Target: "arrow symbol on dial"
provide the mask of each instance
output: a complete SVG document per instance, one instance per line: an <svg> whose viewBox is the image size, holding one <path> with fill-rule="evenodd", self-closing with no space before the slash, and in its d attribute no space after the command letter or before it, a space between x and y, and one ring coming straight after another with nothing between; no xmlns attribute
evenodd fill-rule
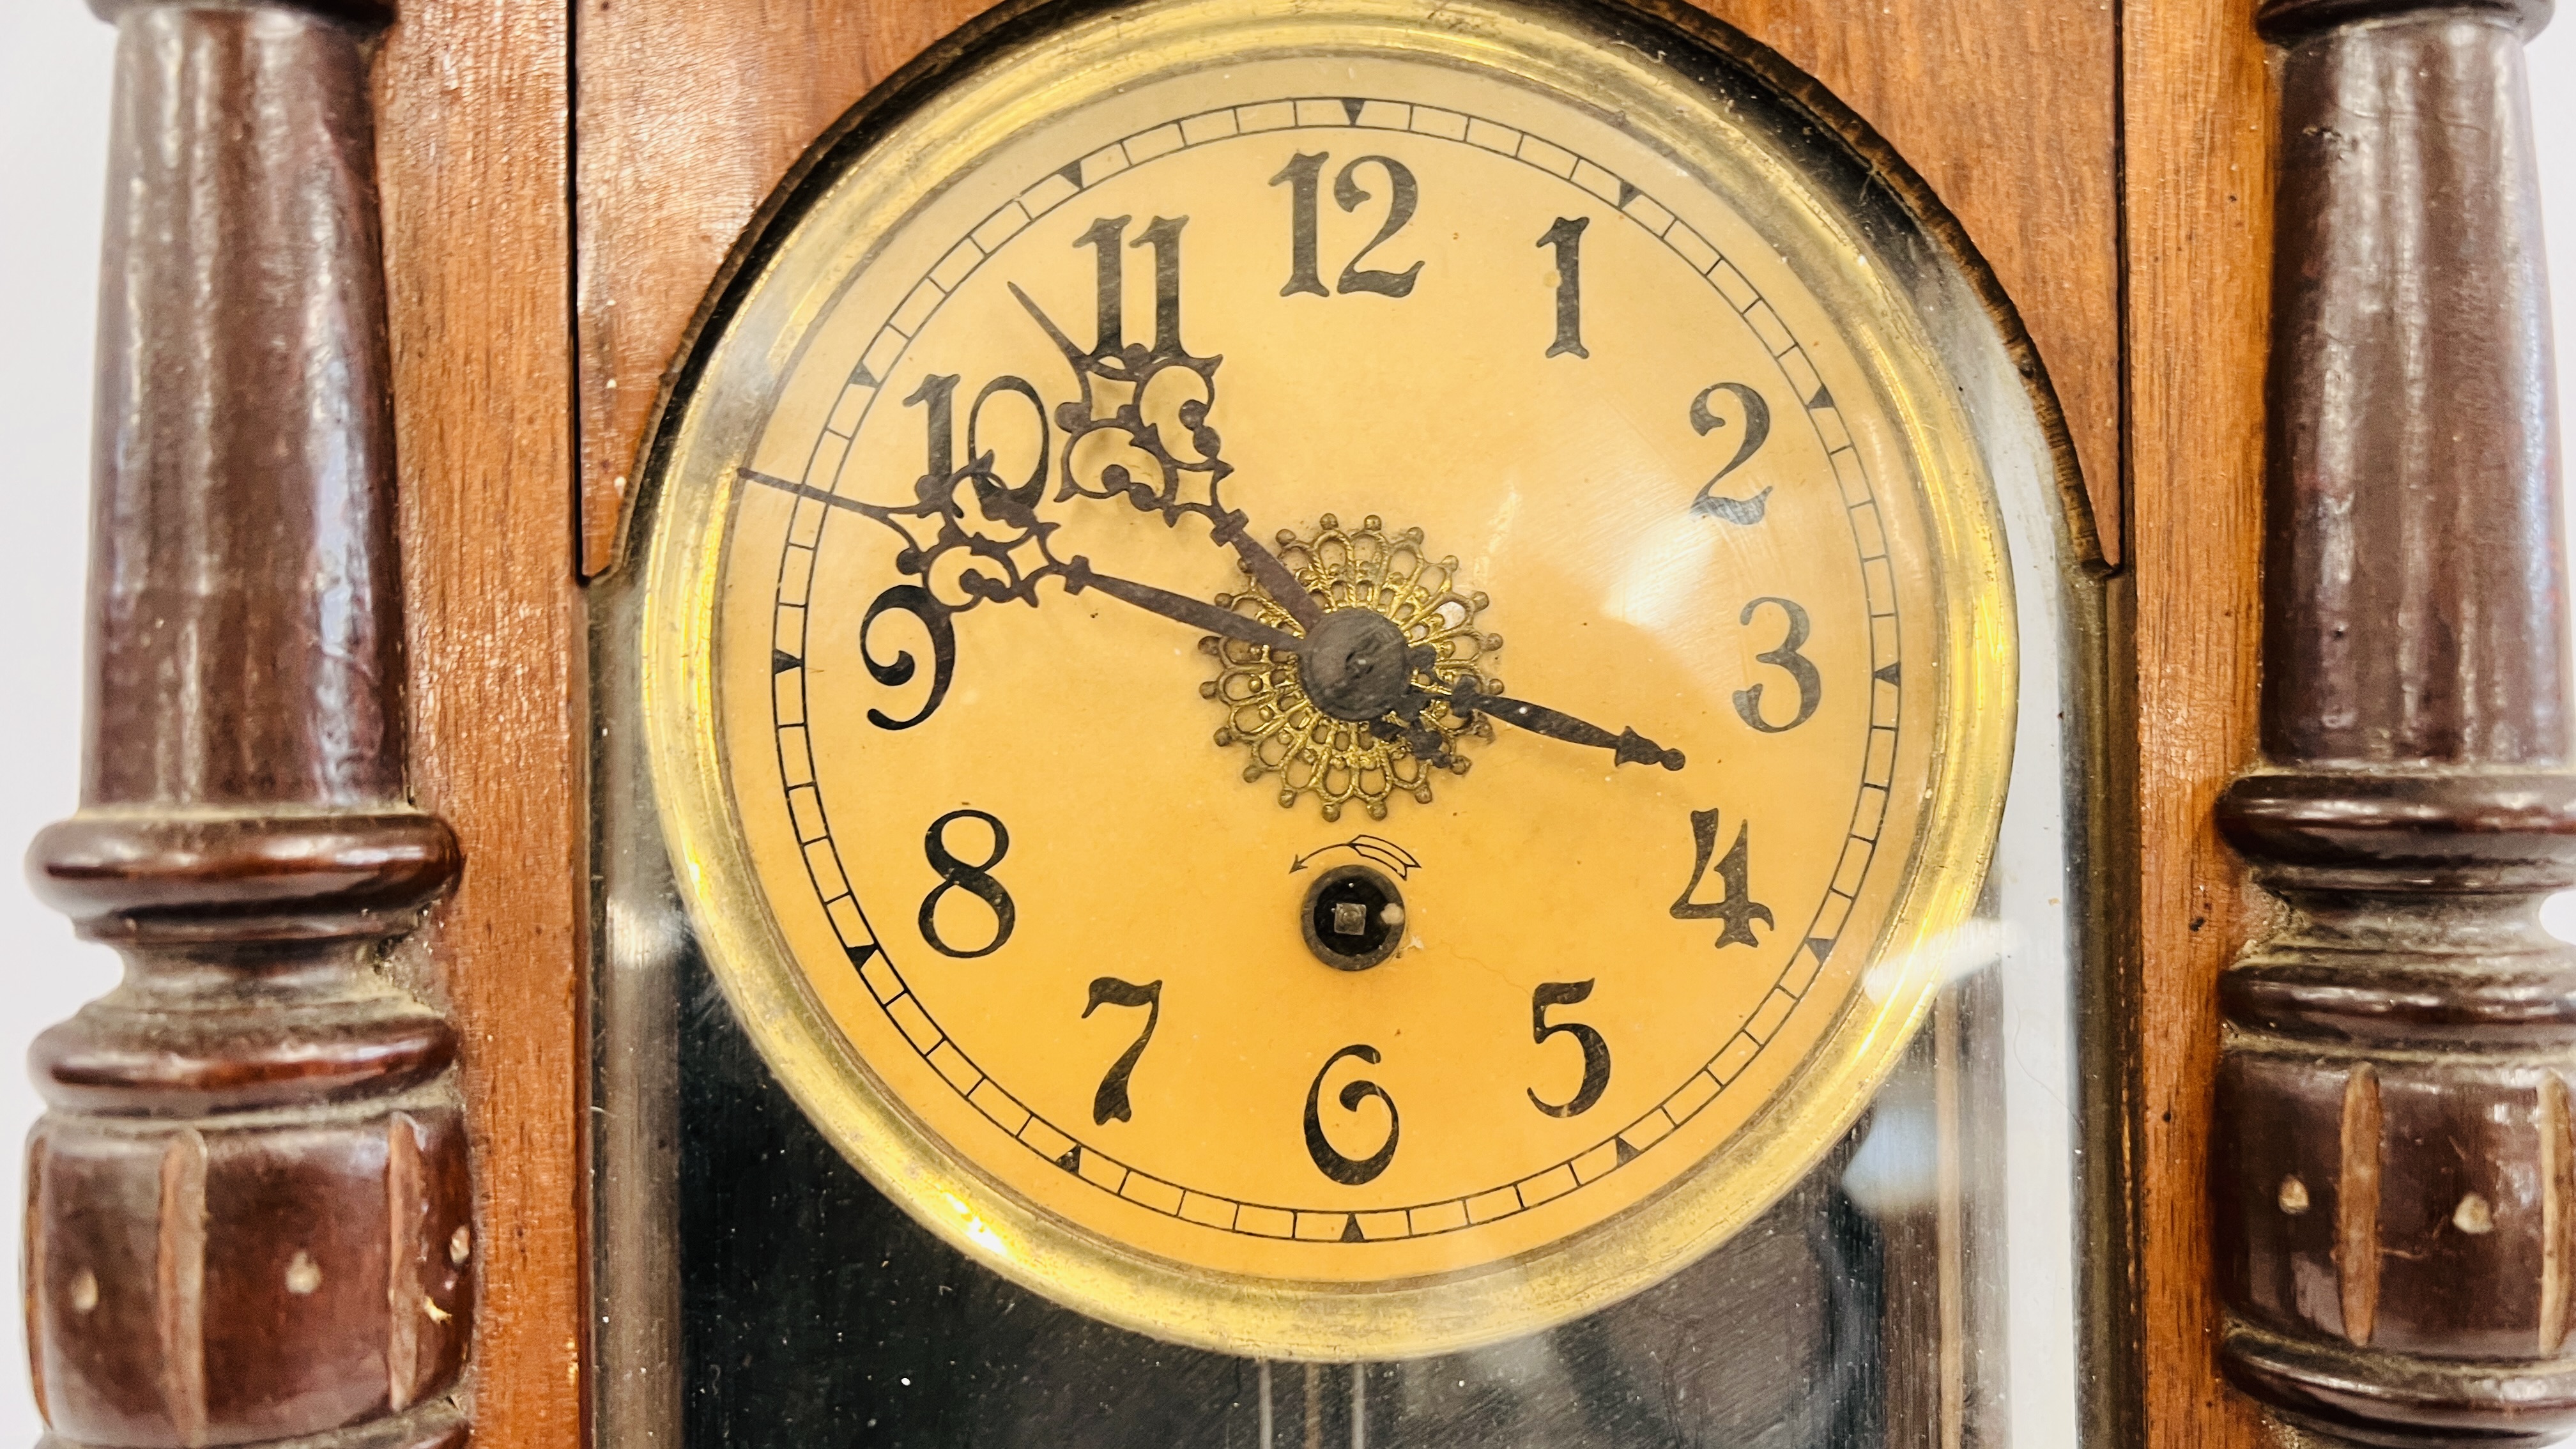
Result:
<svg viewBox="0 0 2576 1449"><path fill-rule="evenodd" d="M1301 872L1312 859L1335 850L1349 850L1384 867L1398 875L1399 879L1408 879L1411 871L1421 868L1422 862L1403 847L1381 837L1363 833L1347 841L1333 844L1294 858L1289 873Z"/></svg>

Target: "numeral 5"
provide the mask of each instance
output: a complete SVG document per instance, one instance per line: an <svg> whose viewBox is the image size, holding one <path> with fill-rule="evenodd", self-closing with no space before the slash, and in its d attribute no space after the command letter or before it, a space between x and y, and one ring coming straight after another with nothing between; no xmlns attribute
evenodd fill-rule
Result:
<svg viewBox="0 0 2576 1449"><path fill-rule="evenodd" d="M1578 1004L1592 995L1594 980L1576 982L1543 983L1534 989L1532 1004L1533 1040L1541 1045L1557 1034L1572 1034L1581 1046L1584 1067L1580 1084L1572 1098L1562 1104L1549 1104L1532 1088L1527 1093L1536 1109L1554 1118L1577 1116L1595 1106L1610 1083L1611 1053L1605 1038L1593 1026L1572 1022L1549 1023L1547 1013L1551 1007Z"/></svg>

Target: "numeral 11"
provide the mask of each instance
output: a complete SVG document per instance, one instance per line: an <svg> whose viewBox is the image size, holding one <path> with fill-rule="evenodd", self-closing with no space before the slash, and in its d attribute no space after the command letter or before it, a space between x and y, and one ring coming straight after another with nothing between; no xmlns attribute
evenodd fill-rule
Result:
<svg viewBox="0 0 2576 1449"><path fill-rule="evenodd" d="M1096 248L1098 339L1092 356L1107 359L1125 350L1123 240L1130 216L1098 219L1074 244ZM1175 218L1156 217L1130 246L1150 246L1154 253L1155 287L1155 324L1154 357L1181 356L1180 269L1179 237L1188 217Z"/></svg>

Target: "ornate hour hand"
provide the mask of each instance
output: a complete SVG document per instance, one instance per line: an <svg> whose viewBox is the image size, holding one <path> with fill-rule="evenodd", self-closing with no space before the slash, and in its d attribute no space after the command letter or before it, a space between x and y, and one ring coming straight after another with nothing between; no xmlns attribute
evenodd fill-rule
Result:
<svg viewBox="0 0 2576 1449"><path fill-rule="evenodd" d="M1222 440L1209 424L1217 359L1136 347L1106 355L1080 347L1024 290L1011 283L1010 294L1066 360L1081 391L1081 400L1058 411L1068 436L1059 496L1122 496L1138 510L1160 513L1170 525L1187 513L1205 518L1213 542L1232 548L1258 586L1309 635L1319 626L1326 611L1281 558L1253 537L1246 514L1223 506L1219 491L1232 468L1218 458ZM1187 464L1170 451L1159 426L1144 415L1140 401L1153 375L1170 367L1196 372L1209 396L1181 404L1174 418L1188 433L1202 461ZM1124 465L1113 464L1097 479L1077 478L1076 443L1095 432L1108 432L1152 461L1155 478L1142 477ZM1205 478L1206 501L1184 497L1178 483L1188 473Z"/></svg>
<svg viewBox="0 0 2576 1449"><path fill-rule="evenodd" d="M1617 734L1548 707L1482 691L1481 682L1473 675L1463 675L1443 696L1452 710L1466 715L1481 714L1554 739L1612 750L1617 763L1660 764L1665 770L1683 769L1686 759L1682 751L1665 748L1629 727Z"/></svg>

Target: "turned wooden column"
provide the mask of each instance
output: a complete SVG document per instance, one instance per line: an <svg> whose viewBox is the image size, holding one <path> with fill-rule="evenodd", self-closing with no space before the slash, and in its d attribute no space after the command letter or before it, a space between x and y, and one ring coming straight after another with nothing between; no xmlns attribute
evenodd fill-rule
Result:
<svg viewBox="0 0 2576 1449"><path fill-rule="evenodd" d="M2218 1276L2229 1314L2221 1358L2235 1383L2302 1427L2369 1445L2540 1444L2576 1425L2576 1134L2576 955L2539 929L2545 894L2576 885L2576 775L2571 775L2568 635L2539 206L2521 46L2548 14L2547 0L2270 0L2260 23L2283 54L2271 373L2261 770L2238 781L2219 807L2222 827L2285 909L2220 982L2227 1032L2219 1076L2213 1184Z"/></svg>
<svg viewBox="0 0 2576 1449"><path fill-rule="evenodd" d="M350 1448L461 1444L464 1420L450 1398L470 1337L474 1243L465 1141L445 1020L387 979L385 956L461 869L450 830L408 806L384 288L374 187L366 48L390 14L379 0L189 5L97 0L119 29L95 426L87 740L80 812L38 837L28 867L42 896L124 957L123 984L38 1040L33 1066L51 1108L29 1141L26 1308L37 1396L57 1444L146 1449L249 1444L323 1434Z"/></svg>

